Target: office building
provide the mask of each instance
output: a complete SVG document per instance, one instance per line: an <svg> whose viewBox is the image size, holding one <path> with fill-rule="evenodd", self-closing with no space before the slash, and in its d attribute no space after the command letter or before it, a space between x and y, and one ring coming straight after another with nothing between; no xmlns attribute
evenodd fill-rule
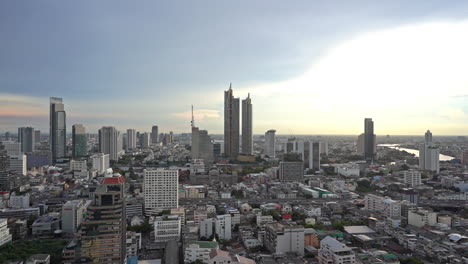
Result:
<svg viewBox="0 0 468 264"><path fill-rule="evenodd" d="M52 154L52 158L54 162L58 159L66 156L66 115L62 98L50 97L50 120L49 143L51 150Z"/></svg>
<svg viewBox="0 0 468 264"><path fill-rule="evenodd" d="M127 150L130 149L130 150L135 149L136 149L137 146L136 141L136 130L134 129L127 129L127 135L126 133L127 141L127 145L126 143Z"/></svg>
<svg viewBox="0 0 468 264"><path fill-rule="evenodd" d="M279 180L282 182L303 182L304 170L303 168L304 166L302 161L293 161L291 162L281 161L279 167Z"/></svg>
<svg viewBox="0 0 468 264"><path fill-rule="evenodd" d="M140 148L143 149L148 149L150 146L151 139L150 135L151 134L146 132L141 134L140 135Z"/></svg>
<svg viewBox="0 0 468 264"><path fill-rule="evenodd" d="M75 233L78 229L81 224L86 213L87 209L91 202L90 200L86 201L82 200L72 200L68 201L63 205L61 218L62 228L63 232L70 233Z"/></svg>
<svg viewBox="0 0 468 264"><path fill-rule="evenodd" d="M273 223L266 223L265 228L264 245L270 253L275 254L295 253L302 256L304 255L304 227L300 225L290 224L284 224L275 222Z"/></svg>
<svg viewBox="0 0 468 264"><path fill-rule="evenodd" d="M8 219L4 218L1 218L0 221L0 246L1 246L12 241L12 236L8 227Z"/></svg>
<svg viewBox="0 0 468 264"><path fill-rule="evenodd" d="M201 159L206 163L212 163L214 154L213 148L213 144L211 138L208 134L208 131L204 130L199 130L199 128L194 126L192 126L192 147L191 149L192 159Z"/></svg>
<svg viewBox="0 0 468 264"><path fill-rule="evenodd" d="M272 129L269 129L265 134L265 150L264 154L269 157L271 158L275 158L275 136L276 130Z"/></svg>
<svg viewBox="0 0 468 264"><path fill-rule="evenodd" d="M19 155L23 154L21 147L21 143L17 142L9 141L3 141L2 144L4 145L6 152L7 150L7 155L11 156L14 155Z"/></svg>
<svg viewBox="0 0 468 264"><path fill-rule="evenodd" d="M9 191L10 189L9 175L10 165L10 159L7 153L7 151L2 143L0 143L0 191Z"/></svg>
<svg viewBox="0 0 468 264"><path fill-rule="evenodd" d="M87 210L87 214L82 223L77 239L80 243L80 247L75 255L78 259L74 262L83 263L101 263L105 264L124 263L126 256L126 237L125 194L125 178L118 174L113 175L115 176L104 177L96 190L92 201Z"/></svg>
<svg viewBox="0 0 468 264"><path fill-rule="evenodd" d="M76 124L72 126L72 156L73 158L82 157L87 155L87 137L85 127L81 124Z"/></svg>
<svg viewBox="0 0 468 264"><path fill-rule="evenodd" d="M419 171L415 170L405 170L407 171L403 171L404 181L405 184L412 187L418 186L422 184L421 179L421 174Z"/></svg>
<svg viewBox="0 0 468 264"><path fill-rule="evenodd" d="M225 154L227 157L236 158L239 153L239 132L240 134L239 125L239 106L239 98L234 98L233 94L232 85L230 85L229 90L224 92L224 146Z"/></svg>
<svg viewBox="0 0 468 264"><path fill-rule="evenodd" d="M24 153L29 153L34 151L35 147L35 139L34 128L30 127L22 127L18 128L18 141L21 145L21 151Z"/></svg>
<svg viewBox="0 0 468 264"><path fill-rule="evenodd" d="M249 93L246 99L242 100L242 139L241 137L242 145L242 153L248 155L252 155L253 153L253 136L252 113L252 105L250 95Z"/></svg>
<svg viewBox="0 0 468 264"><path fill-rule="evenodd" d="M375 153L376 138L374 132L374 123L371 118L365 118L364 139L364 157L368 162L372 162L374 159L376 152Z"/></svg>
<svg viewBox="0 0 468 264"><path fill-rule="evenodd" d="M179 174L178 170L172 169L165 169L160 168L152 170L144 170L144 188L145 210L146 214L151 214L158 213L164 210L169 210L173 208L178 208L178 178Z"/></svg>
<svg viewBox="0 0 468 264"><path fill-rule="evenodd" d="M112 161L116 161L118 160L121 149L121 144L119 148L120 132L116 130L115 127L102 127L99 131L99 148L100 152L105 154L109 154L109 159Z"/></svg>
<svg viewBox="0 0 468 264"><path fill-rule="evenodd" d="M159 126L155 125L153 127L152 125L151 136L151 144L157 144L159 140L158 139L159 136L158 131L158 127Z"/></svg>
<svg viewBox="0 0 468 264"><path fill-rule="evenodd" d="M37 145L41 143L41 131L39 130L34 130L34 140L36 145Z"/></svg>
<svg viewBox="0 0 468 264"><path fill-rule="evenodd" d="M23 154L19 154L21 155L11 155L9 156L10 162L10 171L14 172L18 175L26 175L27 171L27 156Z"/></svg>
<svg viewBox="0 0 468 264"><path fill-rule="evenodd" d="M108 154L99 153L92 156L91 155L92 163L92 169L97 171L97 174L100 175L104 174L106 170L110 168L110 161L109 154Z"/></svg>
<svg viewBox="0 0 468 264"><path fill-rule="evenodd" d="M180 241L181 229L181 221L178 215L162 215L164 216L159 216L155 218L154 225L154 231L155 243L160 246L164 247L166 243L172 240L176 241Z"/></svg>
<svg viewBox="0 0 468 264"><path fill-rule="evenodd" d="M334 238L328 236L320 241L320 247L319 251L318 258L320 264L353 264L357 263L355 255L351 248L348 247Z"/></svg>
<svg viewBox="0 0 468 264"><path fill-rule="evenodd" d="M439 147L432 142L432 134L428 129L425 135L425 142L420 144L419 149L419 169L424 170L430 171L434 172L439 173L440 168L439 159L440 152Z"/></svg>

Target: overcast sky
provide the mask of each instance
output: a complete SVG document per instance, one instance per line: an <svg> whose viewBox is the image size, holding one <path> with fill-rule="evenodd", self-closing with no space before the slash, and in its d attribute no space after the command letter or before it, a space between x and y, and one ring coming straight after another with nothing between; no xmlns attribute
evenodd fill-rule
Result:
<svg viewBox="0 0 468 264"><path fill-rule="evenodd" d="M280 134L357 134L362 132L365 116L374 118L376 134L423 134L428 128L436 135L468 135L468 1L310 1L225 1L221 0L205 1L32 1L13 1L0 1L0 131L15 131L20 126L32 126L48 132L48 96L63 97L67 113L67 126L82 122L92 134L102 125L113 125L120 129L135 128L140 131L150 131L152 125L159 125L162 132L190 132L190 104L196 109L196 125L213 133L223 133L223 93L232 81L235 96L243 98L250 92L252 100L254 133L262 133L273 127Z"/></svg>

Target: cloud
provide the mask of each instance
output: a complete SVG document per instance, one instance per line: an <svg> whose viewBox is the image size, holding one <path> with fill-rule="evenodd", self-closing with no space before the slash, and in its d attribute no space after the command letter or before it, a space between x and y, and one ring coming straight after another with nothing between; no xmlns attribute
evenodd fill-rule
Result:
<svg viewBox="0 0 468 264"><path fill-rule="evenodd" d="M208 109L197 109L199 110L194 110L194 115L195 121L199 120L214 119L219 119L221 118L220 111L216 110ZM171 115L178 118L189 120L191 119L192 115L191 111L188 111L184 112L172 113Z"/></svg>

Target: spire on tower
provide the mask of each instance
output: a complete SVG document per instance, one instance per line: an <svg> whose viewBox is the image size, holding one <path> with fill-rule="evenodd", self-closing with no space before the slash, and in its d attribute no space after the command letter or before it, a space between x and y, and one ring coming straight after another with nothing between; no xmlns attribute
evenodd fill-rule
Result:
<svg viewBox="0 0 468 264"><path fill-rule="evenodd" d="M191 127L194 127L195 126L194 119L193 104L191 107L191 116L192 114L191 123Z"/></svg>

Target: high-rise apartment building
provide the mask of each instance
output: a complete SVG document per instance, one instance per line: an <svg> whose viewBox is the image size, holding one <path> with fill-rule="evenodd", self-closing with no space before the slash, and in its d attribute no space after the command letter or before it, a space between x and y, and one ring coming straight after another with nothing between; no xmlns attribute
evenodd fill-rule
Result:
<svg viewBox="0 0 468 264"><path fill-rule="evenodd" d="M136 130L134 129L127 129L127 145L127 149L135 149L137 145L136 142Z"/></svg>
<svg viewBox="0 0 468 264"><path fill-rule="evenodd" d="M34 130L34 140L36 145L41 143L41 131L39 130Z"/></svg>
<svg viewBox="0 0 468 264"><path fill-rule="evenodd" d="M269 129L265 134L265 150L264 154L270 157L271 158L275 158L275 136L276 130L272 129Z"/></svg>
<svg viewBox="0 0 468 264"><path fill-rule="evenodd" d="M407 171L403 171L404 181L405 184L412 187L418 186L422 184L421 179L421 174L419 171L415 170L405 170Z"/></svg>
<svg viewBox="0 0 468 264"><path fill-rule="evenodd" d="M304 177L303 161L292 161L291 162L281 161L279 165L279 180L282 182L302 182Z"/></svg>
<svg viewBox="0 0 468 264"><path fill-rule="evenodd" d="M76 124L72 126L72 155L74 158L86 156L87 154L87 137L85 127L81 124Z"/></svg>
<svg viewBox="0 0 468 264"><path fill-rule="evenodd" d="M438 173L440 168L439 159L440 152L439 147L432 142L432 134L428 129L425 135L425 142L420 144L419 149L419 167L421 170L425 170L432 171Z"/></svg>
<svg viewBox="0 0 468 264"><path fill-rule="evenodd" d="M119 148L119 141L120 135L119 131L117 131L115 127L102 127L99 131L99 146L100 152L105 154L109 154L109 158L113 161L117 161L119 157L119 154L121 150L121 148Z"/></svg>
<svg viewBox="0 0 468 264"><path fill-rule="evenodd" d="M216 216L215 227L215 232L221 240L230 240L231 238L231 230L232 226L231 223L232 219L230 214L226 214L224 215L218 215Z"/></svg>
<svg viewBox="0 0 468 264"><path fill-rule="evenodd" d="M51 148L53 162L54 161L59 158L62 158L66 156L66 115L62 98L50 97L50 123L49 140L49 144Z"/></svg>
<svg viewBox="0 0 468 264"><path fill-rule="evenodd" d="M239 98L234 98L233 93L232 87L230 84L229 90L224 92L224 142L225 146L224 148L226 156L233 158L237 157L239 153L239 132L240 134L239 125Z"/></svg>
<svg viewBox="0 0 468 264"><path fill-rule="evenodd" d="M364 157L367 161L371 162L374 160L375 154L375 147L374 147L376 144L374 130L374 123L371 118L365 118L364 139Z"/></svg>
<svg viewBox="0 0 468 264"><path fill-rule="evenodd" d="M92 163L92 169L97 171L97 174L100 175L104 174L105 171L110 168L110 161L109 154L108 154L99 153L92 156L91 155Z"/></svg>
<svg viewBox="0 0 468 264"><path fill-rule="evenodd" d="M93 198L92 203L88 206L86 218L82 223L78 237L81 245L76 255L78 263L102 263L107 264L124 263L126 255L126 231L125 188L125 178L117 173L116 175L108 177L104 177L95 192Z"/></svg>
<svg viewBox="0 0 468 264"><path fill-rule="evenodd" d="M151 144L157 144L158 142L158 138L159 136L158 131L158 127L159 126L155 125L153 127L152 125L151 136Z"/></svg>
<svg viewBox="0 0 468 264"><path fill-rule="evenodd" d="M151 141L151 137L150 133L146 132L141 134L140 135L140 148L144 149L148 149L150 146Z"/></svg>
<svg viewBox="0 0 468 264"><path fill-rule="evenodd" d="M169 210L173 208L178 208L178 178L179 174L178 170L172 169L165 169L159 168L152 170L144 170L144 191L145 209L146 213L158 213L164 210Z"/></svg>
<svg viewBox="0 0 468 264"><path fill-rule="evenodd" d="M248 97L242 101L242 153L248 155L252 155L253 153L253 136L252 113L252 105L251 101L250 94L248 94Z"/></svg>
<svg viewBox="0 0 468 264"><path fill-rule="evenodd" d="M23 153L30 153L34 151L35 149L35 139L34 128L30 127L22 127L18 128L18 141L21 145L21 149Z"/></svg>

